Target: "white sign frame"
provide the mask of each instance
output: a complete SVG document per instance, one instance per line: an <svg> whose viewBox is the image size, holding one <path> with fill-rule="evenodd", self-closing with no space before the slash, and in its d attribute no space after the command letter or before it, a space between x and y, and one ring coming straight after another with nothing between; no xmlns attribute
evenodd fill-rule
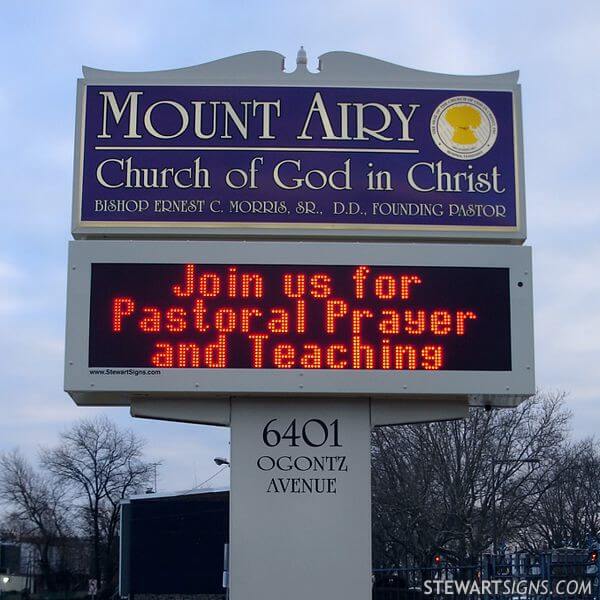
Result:
<svg viewBox="0 0 600 600"><path fill-rule="evenodd" d="M535 393L534 372L533 323L530 247L490 245L486 246L444 245L305 242L241 242L163 241L159 244L149 241L70 241L65 370L65 389L79 405L130 405L133 400L170 397L223 398L234 396L286 397L311 396L388 398L415 397L439 399L460 397L475 405L513 406ZM93 262L114 263L196 263L201 260L204 264L266 264L351 265L362 264L408 266L503 267L509 269L512 363L512 371L373 371L292 369L164 369L162 375L92 375L88 366L91 266Z"/></svg>

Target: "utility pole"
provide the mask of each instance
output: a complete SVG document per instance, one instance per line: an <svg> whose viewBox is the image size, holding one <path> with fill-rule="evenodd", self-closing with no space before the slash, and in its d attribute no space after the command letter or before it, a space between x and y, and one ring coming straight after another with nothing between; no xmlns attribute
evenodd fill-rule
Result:
<svg viewBox="0 0 600 600"><path fill-rule="evenodd" d="M152 462L154 463L150 463L153 468L154 474L154 493L157 493L157 467L162 463L158 462Z"/></svg>

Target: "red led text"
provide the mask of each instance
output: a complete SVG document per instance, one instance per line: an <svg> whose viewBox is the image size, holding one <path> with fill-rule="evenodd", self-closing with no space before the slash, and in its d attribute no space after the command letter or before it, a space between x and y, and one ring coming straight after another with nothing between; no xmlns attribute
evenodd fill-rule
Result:
<svg viewBox="0 0 600 600"><path fill-rule="evenodd" d="M173 265L170 277L144 284L144 291L132 287L131 293L114 295L108 308L111 336L115 344L133 339L148 348L146 364L161 368L341 369L370 370L438 370L445 369L449 340L468 345L469 336L478 326L480 307L468 305L447 305L443 296L433 297L427 286L434 281L418 271L392 267L295 267L189 264L180 266Z"/></svg>

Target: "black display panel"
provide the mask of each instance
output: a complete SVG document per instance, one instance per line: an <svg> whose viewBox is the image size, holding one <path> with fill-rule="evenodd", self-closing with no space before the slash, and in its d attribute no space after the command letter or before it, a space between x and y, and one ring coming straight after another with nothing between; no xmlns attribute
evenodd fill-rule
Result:
<svg viewBox="0 0 600 600"><path fill-rule="evenodd" d="M511 344L509 270L505 268L347 265L292 265L92 263L89 344L89 367L211 368L269 369L511 371Z"/></svg>
<svg viewBox="0 0 600 600"><path fill-rule="evenodd" d="M229 540L229 492L206 492L164 498L150 495L146 498L133 500L121 506L123 513L121 535L121 596L140 594L184 594L188 595L223 594L224 549Z"/></svg>

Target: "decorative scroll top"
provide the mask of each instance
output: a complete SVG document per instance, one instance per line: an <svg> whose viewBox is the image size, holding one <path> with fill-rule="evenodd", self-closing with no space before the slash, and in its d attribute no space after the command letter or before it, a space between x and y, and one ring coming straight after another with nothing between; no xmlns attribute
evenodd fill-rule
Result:
<svg viewBox="0 0 600 600"><path fill-rule="evenodd" d="M189 67L157 71L135 72L110 71L83 66L83 77L90 83L118 82L141 83L149 81L167 83L196 83L215 84L220 83L241 84L249 82L256 84L292 84L329 85L350 84L434 87L439 86L476 87L480 89L509 89L517 86L519 71L488 75L450 75L413 69L361 54L342 51L327 52L319 57L318 73L309 71L306 51L302 45L297 54L295 71L285 72L285 55L272 51L255 51L236 55Z"/></svg>

